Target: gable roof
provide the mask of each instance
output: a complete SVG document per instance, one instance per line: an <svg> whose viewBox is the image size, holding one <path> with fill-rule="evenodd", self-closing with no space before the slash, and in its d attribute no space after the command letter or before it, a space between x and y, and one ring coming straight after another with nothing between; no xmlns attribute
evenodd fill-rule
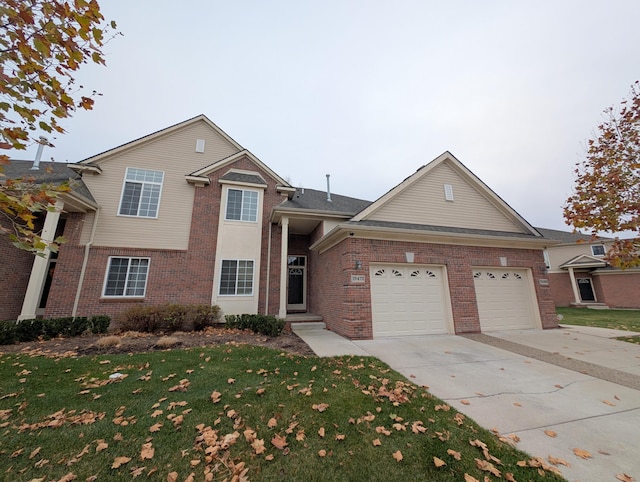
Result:
<svg viewBox="0 0 640 482"><path fill-rule="evenodd" d="M563 269L574 268L601 268L607 266L607 263L601 259L586 254L582 254L572 258L566 262L558 266Z"/></svg>
<svg viewBox="0 0 640 482"><path fill-rule="evenodd" d="M90 157L79 162L78 164L91 164L99 162L105 158L148 142L171 133L198 122L205 122L209 127L215 131L235 148L238 150L243 150L243 147L234 140L207 117L203 113L192 118L163 129L157 131L103 152Z"/></svg>
<svg viewBox="0 0 640 482"><path fill-rule="evenodd" d="M486 205L491 207L492 212L499 213L508 225L518 229L521 233L536 237L542 237L542 235L474 174L448 151L445 152L429 163L419 168L415 173L408 177L355 216L352 220L359 222L374 219L376 213L399 198L402 194L418 184L417 183L428 176L441 166L446 164L474 191L480 198L486 200ZM453 231L464 226L452 226ZM497 231L506 231L504 228Z"/></svg>
<svg viewBox="0 0 640 482"><path fill-rule="evenodd" d="M591 235L583 234L579 232L573 232L542 228L537 227L537 230L546 238L558 241L562 244L591 243L600 243L613 240L610 238L602 237L598 236L594 238Z"/></svg>
<svg viewBox="0 0 640 482"><path fill-rule="evenodd" d="M295 194L288 200L279 205L274 209L281 210L307 210L319 212L325 212L340 213L350 217L354 215L371 204L371 201L364 200L331 193L331 202L327 198L327 192L323 191L305 188L297 188Z"/></svg>

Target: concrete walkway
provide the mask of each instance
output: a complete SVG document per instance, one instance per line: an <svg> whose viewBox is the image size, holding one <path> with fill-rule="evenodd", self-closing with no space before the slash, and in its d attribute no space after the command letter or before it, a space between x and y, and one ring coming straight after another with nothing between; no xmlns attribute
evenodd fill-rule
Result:
<svg viewBox="0 0 640 482"><path fill-rule="evenodd" d="M320 356L349 355L370 355L380 359L415 383L428 386L429 391L489 429L495 429L503 435L516 434L520 439L517 447L533 455L544 457L550 455L566 460L571 467L559 466L567 480L594 481L616 480L616 474L625 473L640 481L640 390L633 384L640 383L640 346L609 339L613 336L624 336L626 332L570 326L555 330L535 330L492 332L488 335L457 336L453 335L437 335L350 341L336 334L320 328L301 330L294 327L294 331ZM574 447L588 451L593 457L583 460L573 453ZM544 430L556 432L556 437L547 436Z"/></svg>

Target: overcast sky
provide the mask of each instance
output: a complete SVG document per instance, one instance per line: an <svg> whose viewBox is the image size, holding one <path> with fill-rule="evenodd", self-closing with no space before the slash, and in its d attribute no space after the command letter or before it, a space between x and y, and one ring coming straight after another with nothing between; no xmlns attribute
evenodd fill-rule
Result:
<svg viewBox="0 0 640 482"><path fill-rule="evenodd" d="M224 131L294 185L324 190L329 172L334 193L374 200L447 149L526 219L537 226L564 230L561 206L573 187L575 163L583 157L585 142L602 119L602 111L626 97L632 83L640 78L640 0L433 1L423 0L223 1L101 0L105 18L116 21L122 34L106 45L107 67L87 66L78 75L78 84L102 93L91 112L80 112L63 124L68 133L53 140L57 148L45 150L44 158L75 162L203 113ZM33 158L36 146L14 157Z"/></svg>

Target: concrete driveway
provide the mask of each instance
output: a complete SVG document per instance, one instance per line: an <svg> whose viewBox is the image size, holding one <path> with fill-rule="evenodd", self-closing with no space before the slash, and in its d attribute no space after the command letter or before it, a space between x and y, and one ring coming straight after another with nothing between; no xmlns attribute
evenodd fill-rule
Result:
<svg viewBox="0 0 640 482"><path fill-rule="evenodd" d="M567 480L594 481L617 480L615 475L625 473L640 481L640 346L609 339L625 333L593 328L567 327L557 330L535 330L494 332L488 335L473 335L469 337L441 335L390 338L352 342L326 330L295 330L321 357L342 354L369 355L379 358L417 384L428 386L431 392L488 429L495 429L502 435L516 434L520 440L517 447L535 456L545 457L552 455L570 463L570 467L559 466ZM588 451L592 457L588 459L578 458L573 451L574 447ZM557 436L549 437L544 430L556 432Z"/></svg>

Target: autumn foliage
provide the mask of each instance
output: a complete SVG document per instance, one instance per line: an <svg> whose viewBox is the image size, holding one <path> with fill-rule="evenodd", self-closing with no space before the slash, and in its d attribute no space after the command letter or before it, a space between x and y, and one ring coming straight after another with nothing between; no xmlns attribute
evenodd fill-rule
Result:
<svg viewBox="0 0 640 482"><path fill-rule="evenodd" d="M74 75L81 66L88 63L105 64L105 59L101 49L115 30L115 22L106 25L97 0L2 0L0 7L0 150L25 149L32 142L45 142L38 139L43 134L58 134L65 133L58 120L70 117L77 109L92 109L94 92L86 96L81 93L82 86L76 86ZM16 247L40 253L47 247L55 249L56 243L51 240L42 240L34 231L33 221L38 213L52 208L58 194L69 190L68 185L36 185L32 180L23 179L19 182L5 181L0 167L0 212L9 222L10 227L0 227L0 234L8 235ZM0 165L9 162L9 155L0 153Z"/></svg>
<svg viewBox="0 0 640 482"><path fill-rule="evenodd" d="M619 108L610 107L604 111L605 121L599 125L593 138L588 140L586 158L577 165L575 172L577 176L573 193L566 202L564 209L565 220L576 229L584 229L594 235L604 232L613 232L630 231L636 233L633 239L617 239L606 256L612 265L623 268L640 266L640 130L640 83L636 82L632 86L629 98L622 101Z"/></svg>

